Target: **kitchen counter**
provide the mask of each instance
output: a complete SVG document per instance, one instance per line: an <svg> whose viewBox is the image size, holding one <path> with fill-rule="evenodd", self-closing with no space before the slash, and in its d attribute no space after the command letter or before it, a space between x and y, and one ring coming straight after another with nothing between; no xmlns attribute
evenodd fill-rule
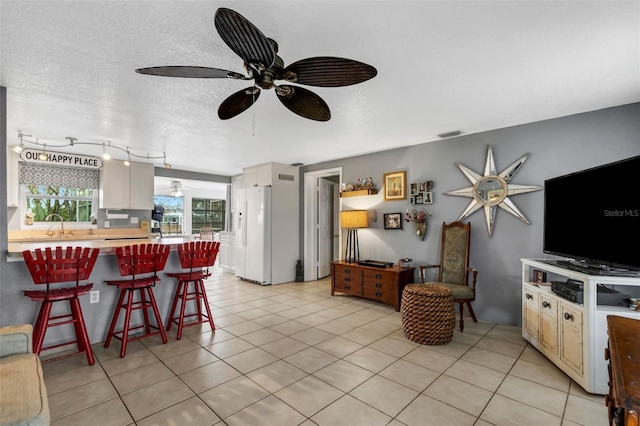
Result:
<svg viewBox="0 0 640 426"><path fill-rule="evenodd" d="M26 250L33 250L38 248L69 247L67 246L96 248L100 249L100 255L113 255L116 248L129 245L138 244L163 244L171 246L171 250L176 250L177 246L185 242L192 241L192 237L174 238L132 238L87 240L79 240L72 237L68 238L45 242L12 242L8 243L7 261L23 261L22 253Z"/></svg>

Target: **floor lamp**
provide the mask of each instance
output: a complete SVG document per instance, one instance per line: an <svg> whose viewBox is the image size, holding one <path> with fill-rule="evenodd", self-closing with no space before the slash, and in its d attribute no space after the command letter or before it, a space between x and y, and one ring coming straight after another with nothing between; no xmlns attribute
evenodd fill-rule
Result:
<svg viewBox="0 0 640 426"><path fill-rule="evenodd" d="M357 232L358 228L368 228L368 216L366 210L348 210L340 212L340 225L342 229L347 229L347 241L344 260L350 263L359 261L359 248Z"/></svg>

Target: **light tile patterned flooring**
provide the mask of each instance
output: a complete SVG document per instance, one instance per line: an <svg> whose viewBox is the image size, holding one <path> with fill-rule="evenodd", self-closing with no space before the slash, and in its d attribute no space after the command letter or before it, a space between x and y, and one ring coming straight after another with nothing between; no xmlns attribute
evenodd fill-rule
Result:
<svg viewBox="0 0 640 426"><path fill-rule="evenodd" d="M44 370L53 425L168 425L179 426L202 425L354 425L456 425L566 425L608 425L607 413L602 396L588 394L523 340L519 327L466 321L464 334L456 330L451 344L435 346L418 345L403 337L400 314L387 305L348 296L330 296L330 280L262 286L237 280L234 276L217 270L206 286L217 329L213 332L206 325L188 327L179 342L173 326L166 345L156 336L129 344L125 359L118 358L120 342L115 340L107 350L97 343L93 348L98 361L89 367L83 355L44 364Z"/></svg>

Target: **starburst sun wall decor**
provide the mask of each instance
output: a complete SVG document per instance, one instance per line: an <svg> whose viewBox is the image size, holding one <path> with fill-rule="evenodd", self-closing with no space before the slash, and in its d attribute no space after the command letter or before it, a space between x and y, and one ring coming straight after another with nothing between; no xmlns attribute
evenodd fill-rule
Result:
<svg viewBox="0 0 640 426"><path fill-rule="evenodd" d="M488 149L486 162L483 176L459 163L456 164L473 185L471 186L443 193L448 195L472 198L471 202L458 218L460 222L481 208L484 207L486 225L489 237L492 235L498 206L525 223L530 224L530 222L511 200L509 196L541 190L542 186L530 185L517 185L509 183L528 157L525 154L497 175L491 145Z"/></svg>

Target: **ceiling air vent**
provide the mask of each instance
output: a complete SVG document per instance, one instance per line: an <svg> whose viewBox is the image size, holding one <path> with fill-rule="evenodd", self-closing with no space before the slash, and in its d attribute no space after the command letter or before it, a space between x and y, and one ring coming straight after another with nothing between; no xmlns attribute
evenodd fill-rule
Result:
<svg viewBox="0 0 640 426"><path fill-rule="evenodd" d="M284 174L279 174L278 177L279 180L290 181L294 181L294 175Z"/></svg>
<svg viewBox="0 0 640 426"><path fill-rule="evenodd" d="M458 136L459 136L463 133L459 130L455 130L457 131L453 131L439 134L437 136L441 138L448 138Z"/></svg>

